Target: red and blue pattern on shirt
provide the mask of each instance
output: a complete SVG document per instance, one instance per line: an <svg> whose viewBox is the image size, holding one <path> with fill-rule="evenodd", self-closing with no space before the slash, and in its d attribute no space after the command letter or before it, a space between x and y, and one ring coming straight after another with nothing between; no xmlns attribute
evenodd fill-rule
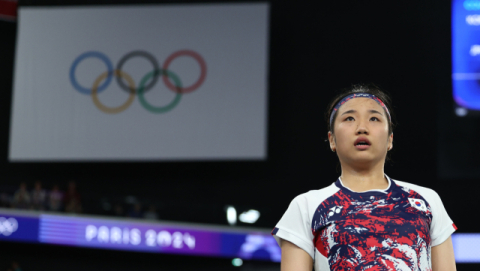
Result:
<svg viewBox="0 0 480 271"><path fill-rule="evenodd" d="M312 230L314 237L314 244L318 251L328 259L331 270L360 270L369 271L392 270L412 270L431 271L430 255L431 241L429 232L432 219L431 207L425 199L413 190L399 186L392 181L390 187L385 192L375 191L360 193L352 192L343 186L338 179L336 185L341 189L319 205L314 215L312 223Z"/></svg>

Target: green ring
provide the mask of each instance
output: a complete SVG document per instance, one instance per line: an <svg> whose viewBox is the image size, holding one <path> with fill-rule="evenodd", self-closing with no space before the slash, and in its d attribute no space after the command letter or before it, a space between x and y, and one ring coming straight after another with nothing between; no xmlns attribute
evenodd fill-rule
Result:
<svg viewBox="0 0 480 271"><path fill-rule="evenodd" d="M144 86L147 81L153 76L163 75L167 76L173 80L177 89L181 89L182 85L180 80L178 76L172 72L167 70L158 69L150 72L144 76L140 82L139 86L138 93L139 100L143 107L149 111L153 113L165 113L171 110L176 106L177 106L181 99L182 94L180 91L175 93L177 94L171 103L165 106L157 107L153 106L147 102L144 96Z"/></svg>

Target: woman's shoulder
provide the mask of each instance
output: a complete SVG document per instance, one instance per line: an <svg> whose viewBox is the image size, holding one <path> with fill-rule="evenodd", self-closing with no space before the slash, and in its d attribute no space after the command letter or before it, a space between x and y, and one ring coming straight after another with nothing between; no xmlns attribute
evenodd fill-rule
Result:
<svg viewBox="0 0 480 271"><path fill-rule="evenodd" d="M295 201L300 202L311 201L318 202L319 200L321 201L333 195L340 190L339 189L335 184L335 181L329 185L325 187L319 189L313 190L308 191L298 195L292 200Z"/></svg>
<svg viewBox="0 0 480 271"><path fill-rule="evenodd" d="M412 190L423 197L427 199L431 199L436 201L436 200L440 198L436 191L431 188L426 187L411 183L403 181L395 180L393 180L396 184L404 190L404 191L409 192Z"/></svg>
<svg viewBox="0 0 480 271"><path fill-rule="evenodd" d="M436 192L432 189L427 187L412 183L398 180L396 179L392 179L398 186L413 190L418 191L416 190L421 191Z"/></svg>

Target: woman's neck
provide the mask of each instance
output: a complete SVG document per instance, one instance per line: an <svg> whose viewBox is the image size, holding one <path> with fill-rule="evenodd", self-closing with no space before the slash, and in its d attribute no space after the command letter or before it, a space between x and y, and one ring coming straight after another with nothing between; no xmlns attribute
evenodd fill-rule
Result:
<svg viewBox="0 0 480 271"><path fill-rule="evenodd" d="M370 190L377 189L383 190L388 188L389 183L384 174L383 164L377 166L373 168L365 169L358 169L351 167L347 165L342 165L342 169L341 180L344 186L356 192L362 192Z"/></svg>

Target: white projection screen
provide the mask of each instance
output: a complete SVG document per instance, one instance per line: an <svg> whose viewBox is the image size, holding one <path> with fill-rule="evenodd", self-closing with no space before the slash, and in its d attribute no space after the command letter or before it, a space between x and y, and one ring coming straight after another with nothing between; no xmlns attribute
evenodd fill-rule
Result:
<svg viewBox="0 0 480 271"><path fill-rule="evenodd" d="M31 161L143 161L221 160L225 159L256 160L266 159L267 138L268 38L269 5L265 3L236 4L209 4L64 7L20 7L13 89L12 113L10 131L9 160L14 162Z"/></svg>

